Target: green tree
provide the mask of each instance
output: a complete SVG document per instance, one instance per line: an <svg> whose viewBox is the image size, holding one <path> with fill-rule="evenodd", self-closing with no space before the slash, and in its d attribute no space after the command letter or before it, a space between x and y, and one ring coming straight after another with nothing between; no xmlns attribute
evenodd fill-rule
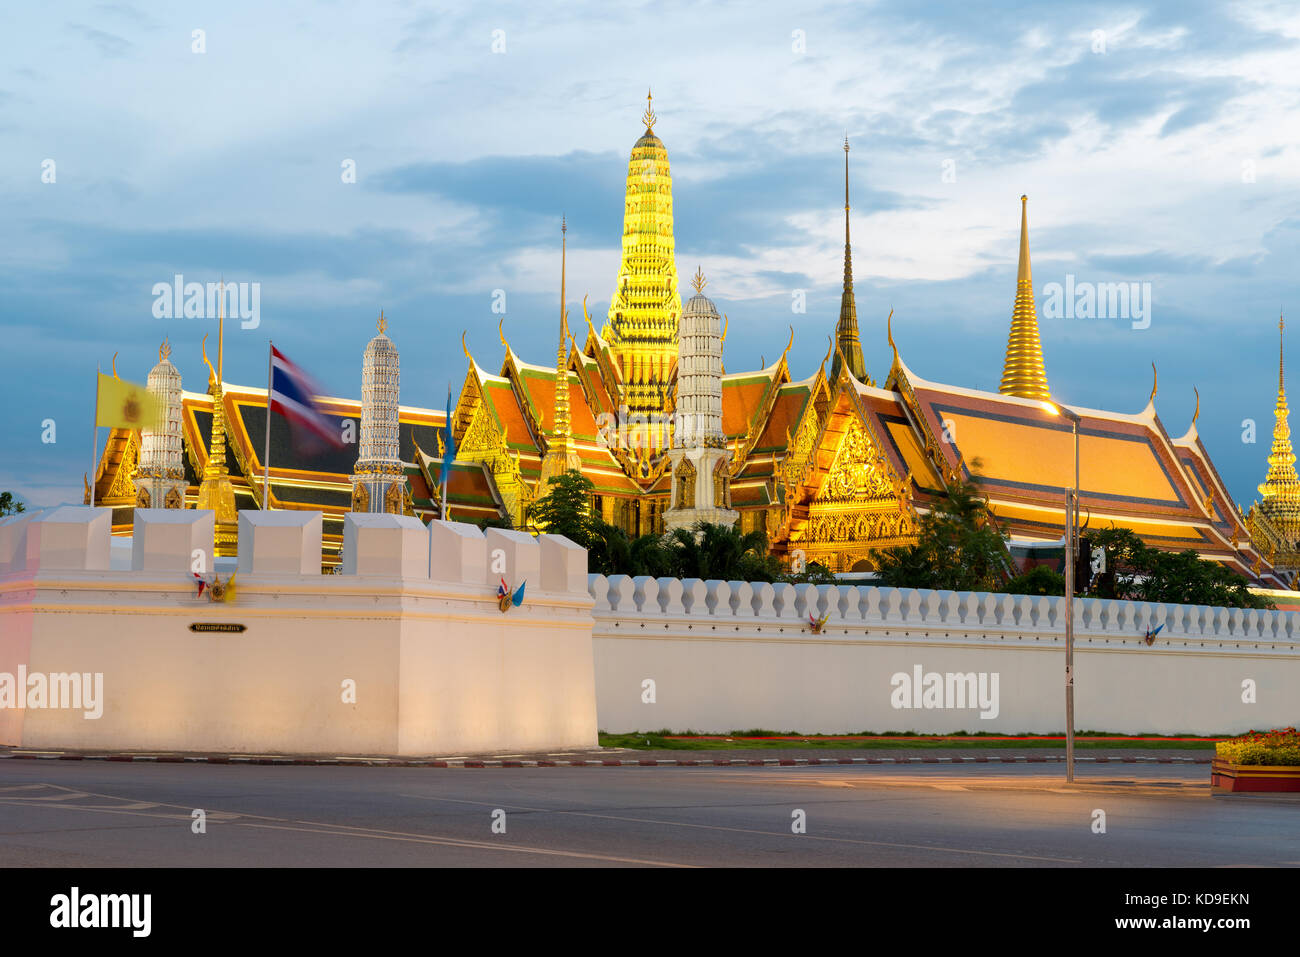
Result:
<svg viewBox="0 0 1300 957"><path fill-rule="evenodd" d="M742 532L732 526L702 522L689 529L677 528L668 536L666 546L673 557L674 571L677 577L688 578L759 581L773 581L781 575L780 563L769 554L766 534L761 531Z"/></svg>
<svg viewBox="0 0 1300 957"><path fill-rule="evenodd" d="M0 492L0 517L25 512L25 505L10 491Z"/></svg>
<svg viewBox="0 0 1300 957"><path fill-rule="evenodd" d="M1157 549L1146 544L1130 529L1113 526L1088 534L1092 545L1105 549L1107 570L1096 578L1090 592L1097 597L1156 602L1251 608L1274 608L1274 603L1266 597L1250 593L1246 579L1219 563L1203 559L1193 550L1174 552Z"/></svg>
<svg viewBox="0 0 1300 957"><path fill-rule="evenodd" d="M986 499L973 479L946 483L944 494L918 522L916 544L887 549L881 553L880 583L885 586L981 591L994 591L1010 579L1013 566L1008 549Z"/></svg>
<svg viewBox="0 0 1300 957"><path fill-rule="evenodd" d="M590 550L599 537L601 523L591 515L591 497L595 488L590 480L576 470L568 470L560 475L549 478L547 492L533 502L531 513L532 521L549 533L565 536L577 544Z"/></svg>
<svg viewBox="0 0 1300 957"><path fill-rule="evenodd" d="M608 575L625 574L633 576L648 575L654 577L673 576L672 554L663 545L661 538L655 535L645 535L632 538L621 529L597 519L592 543L588 551L588 565L591 572Z"/></svg>
<svg viewBox="0 0 1300 957"><path fill-rule="evenodd" d="M1047 565L1039 565L1011 579L999 590L1003 593L1026 595L1047 595L1064 596L1065 577Z"/></svg>

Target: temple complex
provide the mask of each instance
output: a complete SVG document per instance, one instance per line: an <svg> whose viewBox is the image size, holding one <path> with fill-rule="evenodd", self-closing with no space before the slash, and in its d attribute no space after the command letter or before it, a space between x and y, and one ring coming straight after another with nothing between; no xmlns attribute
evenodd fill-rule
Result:
<svg viewBox="0 0 1300 957"><path fill-rule="evenodd" d="M362 444L304 454L293 449L286 422L271 417L270 507L324 512L324 566L337 564L344 516L349 510L404 511L428 520L442 509L442 473L447 472L447 518L532 528L531 506L553 476L577 468L592 482L594 513L633 535L656 534L706 518L766 533L774 554L820 562L836 572L872 572L880 549L913 541L918 520L954 480L977 477L1014 554L1063 540L1065 490L1075 483L1071 424L1053 411L1033 296L1026 197L1021 195L1019 261L1004 368L997 393L927 380L903 360L886 319L880 348L863 355L852 275L847 139L845 161L843 286L838 321L812 320L799 333L828 339L828 349L819 366L794 372L788 362L795 329L773 362L759 369L725 372L723 356L729 321L705 295L702 272L684 309L678 289L669 157L649 104L628 163L621 258L604 323L597 329L583 299L584 335L572 334L565 281L567 242L561 237L559 341L554 363L532 364L513 351L502 324L500 360L486 365L464 347L465 374L452 412L398 405L396 351L382 330L366 350L362 399L323 398L326 416L362 422ZM1181 436L1173 437L1157 414L1155 381L1145 405L1133 413L1070 407L1079 417L1081 513L1089 527L1128 526L1153 547L1194 550L1268 589L1290 589L1300 568L1300 480L1295 471L1280 357L1276 426L1260 501L1245 512L1232 501L1196 429L1199 407ZM173 460L183 448L183 481L184 506L217 507L219 555L238 547L227 533L235 510L261 507L267 390L223 382L220 347L206 393L181 392L179 412L164 442ZM161 488L140 455L141 435L114 428L94 477L96 503L114 507L114 533L129 535L140 489L153 498ZM455 458L446 462L445 428L454 436ZM383 471L385 485L370 485L374 469ZM160 373L158 389L180 389Z"/></svg>

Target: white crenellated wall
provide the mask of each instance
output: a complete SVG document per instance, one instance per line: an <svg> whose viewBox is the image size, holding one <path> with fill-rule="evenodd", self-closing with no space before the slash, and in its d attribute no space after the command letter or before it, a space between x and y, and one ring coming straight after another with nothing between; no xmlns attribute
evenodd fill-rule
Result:
<svg viewBox="0 0 1300 957"><path fill-rule="evenodd" d="M136 509L131 571L109 569L109 509L71 506L0 520L0 673L103 673L103 717L88 720L79 709L0 709L0 744L26 747L348 755L424 755L594 746L597 738L586 552L563 538L491 531L486 536L472 526L371 514L346 517L342 576L320 574L321 513L241 511L234 600L220 604L199 596L190 569L196 555L211 567L212 511ZM523 606L501 613L494 594L502 576L512 586L528 581ZM242 623L243 633L194 633L195 623ZM343 700L345 681L355 682L355 703Z"/></svg>
<svg viewBox="0 0 1300 957"><path fill-rule="evenodd" d="M354 755L414 755L563 749L595 745L597 725L611 731L670 729L721 732L759 727L780 731L1058 732L1064 728L1063 599L848 586L804 586L586 575L586 552L566 539L376 514L347 516L342 575L319 574L321 517L313 511L242 512L234 601L219 604L197 597L190 569L196 553L210 563L212 512L137 509L130 570L110 564L110 510L68 506L0 519L0 673L103 673L104 715L89 720L78 710L0 708L0 744L26 747ZM1295 724L1300 705L1300 614L1095 600L1075 604L1077 728L1119 732L1216 733ZM920 673L998 675L997 716L983 719L977 707L894 709L895 677ZM511 590L527 581L524 605L501 613L495 595L502 577ZM243 624L240 634L192 632L190 623ZM821 634L812 634L808 615L828 616ZM343 682L355 682L356 703L343 700ZM1165 626L1150 647L1141 636L1156 625Z"/></svg>
<svg viewBox="0 0 1300 957"><path fill-rule="evenodd" d="M724 732L754 728L807 733L884 732L1061 732L1064 728L1064 598L832 585L791 585L591 575L599 726L610 732L662 729ZM1293 725L1300 714L1300 614L1089 599L1074 601L1076 729L1126 733L1214 733ZM912 675L919 664L923 674L998 674L998 714L985 720L976 708L894 708L894 674ZM820 635L811 631L809 615L829 616ZM1159 624L1164 626L1150 647L1142 635ZM1245 703L1246 682L1254 682L1255 702ZM653 681L653 703L648 702L646 681Z"/></svg>

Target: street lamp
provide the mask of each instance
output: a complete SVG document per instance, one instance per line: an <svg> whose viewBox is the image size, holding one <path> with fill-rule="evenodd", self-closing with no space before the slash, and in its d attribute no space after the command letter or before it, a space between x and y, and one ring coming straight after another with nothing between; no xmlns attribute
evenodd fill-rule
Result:
<svg viewBox="0 0 1300 957"><path fill-rule="evenodd" d="M1074 568L1077 545L1077 517L1079 493L1079 433L1080 417L1070 409L1045 399L1041 404L1044 409L1054 415L1062 416L1071 422L1074 442L1074 487L1066 493L1065 526L1065 632L1066 656L1066 783L1072 783L1074 779L1074 733L1073 614Z"/></svg>

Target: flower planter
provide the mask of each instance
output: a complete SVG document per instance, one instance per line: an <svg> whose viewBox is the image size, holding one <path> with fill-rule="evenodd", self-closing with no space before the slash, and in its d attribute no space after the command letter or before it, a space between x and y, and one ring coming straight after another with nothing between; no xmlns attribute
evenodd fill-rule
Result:
<svg viewBox="0 0 1300 957"><path fill-rule="evenodd" d="M1241 765L1215 758L1211 770L1211 784L1214 789L1235 793L1258 792L1291 792L1300 793L1300 766L1290 765Z"/></svg>

